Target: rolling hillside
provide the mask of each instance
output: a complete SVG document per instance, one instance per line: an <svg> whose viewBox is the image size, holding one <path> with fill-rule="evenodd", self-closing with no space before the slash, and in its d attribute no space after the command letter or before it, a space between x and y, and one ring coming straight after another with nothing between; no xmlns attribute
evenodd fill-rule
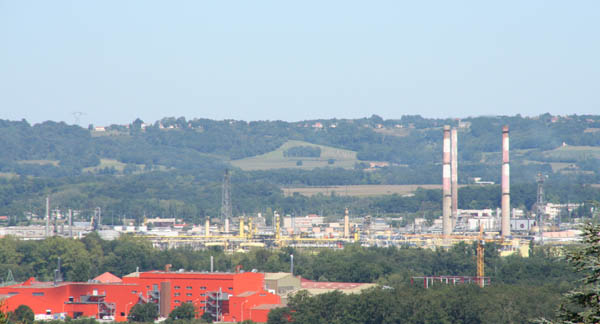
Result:
<svg viewBox="0 0 600 324"><path fill-rule="evenodd" d="M355 163L359 162L356 157L357 153L353 151L322 145L318 145L302 141L293 140L289 140L277 149L273 151L257 156L231 161L232 165L243 170L267 170L287 168L294 168L310 170L319 167L324 167L329 166L350 169L354 168ZM321 157L284 157L284 151L296 146L302 146L319 147L321 150ZM302 165L297 165L297 161L302 161ZM333 160L333 164L329 164L329 160Z"/></svg>

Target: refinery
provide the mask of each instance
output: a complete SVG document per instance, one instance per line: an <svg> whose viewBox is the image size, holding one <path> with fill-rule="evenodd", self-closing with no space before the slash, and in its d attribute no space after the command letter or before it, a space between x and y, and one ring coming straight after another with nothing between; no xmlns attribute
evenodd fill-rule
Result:
<svg viewBox="0 0 600 324"><path fill-rule="evenodd" d="M578 241L577 219L574 223L561 223L559 214L564 210L573 211L579 204L554 204L544 202L543 187L543 176L539 175L536 202L532 217L526 217L527 211L510 207L510 194L509 128L505 125L501 130L502 155L501 174L501 209L458 209L458 131L446 125L443 129L442 176L442 216L430 223L425 218L418 218L405 226L397 226L403 219L365 215L353 215L350 209L341 210L337 217L312 214L300 216L281 215L276 211L268 216L260 214L239 216L232 215L229 172L225 173L223 181L221 215L198 225L186 224L177 218L145 218L142 224L137 224L132 220L123 220L123 225L115 226L103 225L101 208L96 208L90 221L72 221L77 211L52 209L50 198L46 198L46 212L42 219L44 223L37 225L5 227L0 228L0 236L11 235L25 239L42 239L49 236L82 237L92 231L97 231L103 239L114 239L123 234L131 234L148 238L156 248L165 249L180 247L189 247L196 249L218 246L227 251L242 251L254 247L278 248L286 246L304 248L320 247L338 249L348 244L359 244L365 246L414 246L434 249L448 247L458 242L473 242L481 240L499 243L502 255L517 253L527 257L529 243L533 241L538 244L563 245Z"/></svg>

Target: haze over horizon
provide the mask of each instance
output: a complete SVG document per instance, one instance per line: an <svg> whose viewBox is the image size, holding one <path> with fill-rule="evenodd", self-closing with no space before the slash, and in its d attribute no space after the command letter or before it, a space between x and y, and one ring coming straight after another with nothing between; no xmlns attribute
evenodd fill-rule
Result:
<svg viewBox="0 0 600 324"><path fill-rule="evenodd" d="M27 119L31 124L47 120L75 122L74 112L81 112L79 126L129 123L138 117L149 123L168 116L194 118L292 121L327 118L362 118L376 114L386 119L418 114L430 118L462 117L488 115L595 114L600 113L600 100L597 89L600 72L600 44L594 41L600 28L600 3L593 1L570 3L554 1L510 1L499 4L472 1L423 3L333 1L292 3L275 1L228 3L133 1L113 1L91 2L65 1L41 2L0 0L0 119Z"/></svg>

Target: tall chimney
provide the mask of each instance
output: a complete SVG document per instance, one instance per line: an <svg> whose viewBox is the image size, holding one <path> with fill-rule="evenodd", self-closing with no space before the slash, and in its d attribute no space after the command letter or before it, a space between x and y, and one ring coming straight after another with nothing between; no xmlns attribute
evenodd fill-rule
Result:
<svg viewBox="0 0 600 324"><path fill-rule="evenodd" d="M502 237L506 237L511 235L510 226L510 176L509 153L509 130L508 126L504 126L502 130L502 185L501 183L502 191L502 195L501 206L502 210L501 223L501 233Z"/></svg>
<svg viewBox="0 0 600 324"><path fill-rule="evenodd" d="M349 213L348 208L345 209L344 224L344 238L348 238L350 237L349 228Z"/></svg>
<svg viewBox="0 0 600 324"><path fill-rule="evenodd" d="M209 237L210 235L210 222L208 218L205 221L205 237Z"/></svg>
<svg viewBox="0 0 600 324"><path fill-rule="evenodd" d="M229 218L225 218L225 224L224 229L225 233L229 233L230 229L230 223Z"/></svg>
<svg viewBox="0 0 600 324"><path fill-rule="evenodd" d="M452 198L451 195L451 168L450 164L451 160L450 129L450 126L446 125L443 130L444 130L443 137L443 207L442 214L443 234L448 235L452 233L451 207Z"/></svg>
<svg viewBox="0 0 600 324"><path fill-rule="evenodd" d="M457 129L452 127L451 134L451 182L452 204L451 214L452 216L452 228L454 228L456 224L458 216L457 205L458 207L458 185L457 166L458 162L457 143Z"/></svg>
<svg viewBox="0 0 600 324"><path fill-rule="evenodd" d="M45 232L45 236L48 237L49 235L50 217L50 207L49 196L47 196L46 199L46 211L45 218L46 216Z"/></svg>

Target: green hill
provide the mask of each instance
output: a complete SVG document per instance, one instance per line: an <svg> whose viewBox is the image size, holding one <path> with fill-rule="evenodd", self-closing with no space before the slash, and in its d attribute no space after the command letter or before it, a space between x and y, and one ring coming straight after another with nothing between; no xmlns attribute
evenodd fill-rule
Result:
<svg viewBox="0 0 600 324"><path fill-rule="evenodd" d="M266 170L287 168L312 169L319 167L331 166L352 169L358 161L356 157L357 153L354 151L336 148L323 145L318 145L302 141L293 140L289 140L275 150L261 155L231 161L232 165L243 170ZM304 146L317 147L321 149L321 153L320 157L285 157L284 152L289 149L298 146ZM297 161L302 161L302 165L297 165ZM329 164L329 160L333 160L333 164Z"/></svg>

